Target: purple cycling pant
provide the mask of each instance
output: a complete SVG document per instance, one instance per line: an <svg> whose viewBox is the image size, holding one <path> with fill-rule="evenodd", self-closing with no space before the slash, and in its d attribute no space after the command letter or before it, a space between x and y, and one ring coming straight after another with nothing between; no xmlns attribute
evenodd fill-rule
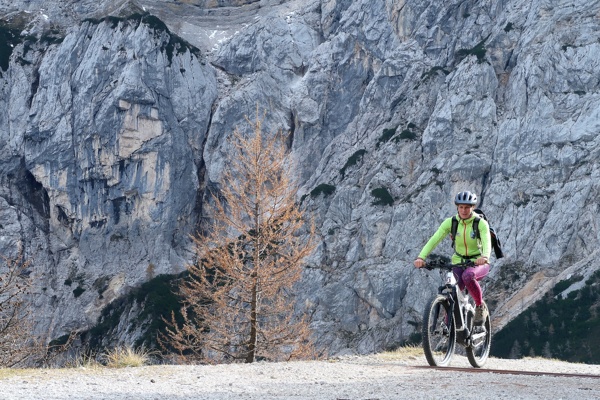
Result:
<svg viewBox="0 0 600 400"><path fill-rule="evenodd" d="M489 273L490 267L489 263L464 269L462 268L453 268L453 272L457 280L458 285L461 290L467 288L474 301L477 306L481 305L483 301L481 288L478 281L484 278Z"/></svg>

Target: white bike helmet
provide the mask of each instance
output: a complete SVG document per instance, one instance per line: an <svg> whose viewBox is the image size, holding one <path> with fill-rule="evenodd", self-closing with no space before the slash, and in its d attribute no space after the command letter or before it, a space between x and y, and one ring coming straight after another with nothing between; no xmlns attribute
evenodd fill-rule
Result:
<svg viewBox="0 0 600 400"><path fill-rule="evenodd" d="M455 202L455 205L463 204L472 205L476 205L478 200L476 194L469 191L464 191L457 194L456 194L454 202Z"/></svg>

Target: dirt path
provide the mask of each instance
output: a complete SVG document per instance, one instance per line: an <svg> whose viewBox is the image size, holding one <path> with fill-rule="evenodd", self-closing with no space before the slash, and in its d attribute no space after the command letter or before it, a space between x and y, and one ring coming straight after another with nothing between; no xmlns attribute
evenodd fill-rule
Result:
<svg viewBox="0 0 600 400"><path fill-rule="evenodd" d="M487 367L506 372L471 371L465 357L457 357L452 364L457 370L426 367L424 356L386 355L364 357L347 357L315 362L263 363L208 366L154 366L118 369L98 368L50 369L44 370L0 371L0 399L215 399L219 400L260 399L363 399L426 399L449 398L474 399L600 399L600 366L567 363L542 359L507 360L489 359ZM557 376L556 373L596 375L595 377L573 376ZM534 374L515 375L510 370L538 372Z"/></svg>

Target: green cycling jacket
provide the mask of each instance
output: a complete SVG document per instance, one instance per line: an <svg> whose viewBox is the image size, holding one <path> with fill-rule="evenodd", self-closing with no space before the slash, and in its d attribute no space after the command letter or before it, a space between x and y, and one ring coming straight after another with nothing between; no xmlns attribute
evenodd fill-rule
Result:
<svg viewBox="0 0 600 400"><path fill-rule="evenodd" d="M455 251L452 257L452 263L461 263L463 258L474 259L480 256L486 257L489 261L491 250L491 240L488 222L481 217L478 226L481 240L476 239L473 229L473 222L477 214L474 213L470 218L463 220L457 215L458 224L455 241ZM428 241L420 252L418 257L425 259L437 246L441 241L451 233L452 217L445 219L435 233Z"/></svg>

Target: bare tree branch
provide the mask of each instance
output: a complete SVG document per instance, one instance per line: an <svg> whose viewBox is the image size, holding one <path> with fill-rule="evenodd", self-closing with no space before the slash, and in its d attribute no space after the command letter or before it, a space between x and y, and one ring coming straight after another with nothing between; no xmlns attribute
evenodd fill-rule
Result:
<svg viewBox="0 0 600 400"><path fill-rule="evenodd" d="M27 299L31 282L28 269L30 262L26 260L20 248L16 257L11 257L0 255L0 367L11 367L24 365L27 360L39 358L42 353L40 345L33 336L33 320L30 306Z"/></svg>

